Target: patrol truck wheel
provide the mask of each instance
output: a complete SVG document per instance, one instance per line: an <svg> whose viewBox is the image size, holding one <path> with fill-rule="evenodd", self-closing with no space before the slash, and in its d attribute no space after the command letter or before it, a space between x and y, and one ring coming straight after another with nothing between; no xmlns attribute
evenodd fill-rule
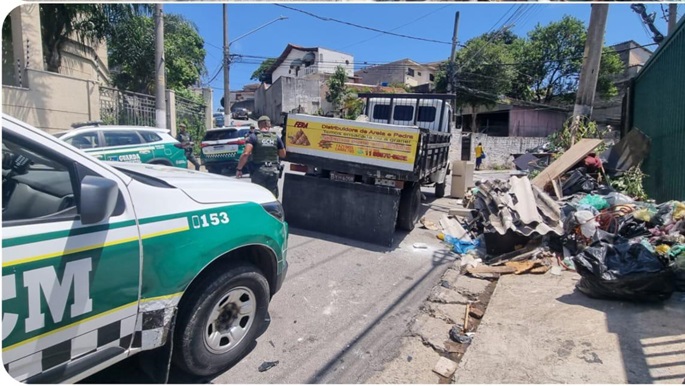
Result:
<svg viewBox="0 0 685 386"><path fill-rule="evenodd" d="M436 198L440 198L444 197L446 184L445 182L441 183L436 183L435 188L435 196Z"/></svg>
<svg viewBox="0 0 685 386"><path fill-rule="evenodd" d="M267 314L269 298L269 285L263 274L255 266L244 264L208 277L196 286L188 299L184 301L179 312L174 344L174 363L186 371L196 375L203 376L215 374L229 367L242 358L251 342L257 338L257 333Z"/></svg>
<svg viewBox="0 0 685 386"><path fill-rule="evenodd" d="M396 227L402 230L411 231L413 230L419 218L419 214L421 197L420 184L417 182L410 185L411 186L406 186L401 192L399 208L396 224Z"/></svg>

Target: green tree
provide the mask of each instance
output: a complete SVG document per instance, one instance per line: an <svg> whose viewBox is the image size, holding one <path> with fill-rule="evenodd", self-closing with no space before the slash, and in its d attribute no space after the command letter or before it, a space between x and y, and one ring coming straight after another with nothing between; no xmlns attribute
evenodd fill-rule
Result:
<svg viewBox="0 0 685 386"><path fill-rule="evenodd" d="M260 65L252 74L250 79L253 80L270 83L265 78L265 71L269 69L277 60L277 58L266 58Z"/></svg>
<svg viewBox="0 0 685 386"><path fill-rule="evenodd" d="M470 106L472 110L472 122L471 127L473 131L477 131L477 112L480 107L493 107L501 97L510 91L512 84L513 74L511 66L504 65L513 60L507 44L503 42L491 41L481 36L470 40L466 44L457 54L456 61L456 72L457 82L456 86L457 106ZM444 71L448 68L443 65ZM445 85L447 81L441 80Z"/></svg>
<svg viewBox="0 0 685 386"><path fill-rule="evenodd" d="M620 58L619 54L611 47L604 47L603 50L600 62L600 66L596 91L600 98L607 99L614 97L618 95L618 90L614 83L617 76L624 71L624 65Z"/></svg>
<svg viewBox="0 0 685 386"><path fill-rule="evenodd" d="M537 25L533 31L529 32L528 38L518 50L513 51L516 62L517 79L512 90L512 96L519 99L531 100L548 103L554 98L571 102L578 87L578 83L583 61L585 43L587 38L586 29L581 20L565 15L560 21L551 23L546 26ZM617 90L613 82L614 77L623 70L623 65L617 53L609 47L604 47L601 60L597 88L597 94L602 98L608 98L617 95Z"/></svg>
<svg viewBox="0 0 685 386"><path fill-rule="evenodd" d="M75 37L82 43L96 44L101 42L112 33L113 28L121 22L125 21L138 14L150 13L150 6L139 4L59 4L47 3L39 5L44 56L47 64L47 70L53 72L59 72L62 62L61 52L68 41Z"/></svg>
<svg viewBox="0 0 685 386"><path fill-rule="evenodd" d="M129 19L117 25L108 43L110 66L113 77L113 84L118 88L144 93L153 93L155 82L155 69L154 44L154 18L141 15ZM203 40L194 24L179 15L173 14L166 14L164 18L164 53L166 72L166 79L167 87L174 90L183 90L198 83L201 78L206 72L204 61L206 53Z"/></svg>
<svg viewBox="0 0 685 386"><path fill-rule="evenodd" d="M344 85L347 81L347 75L344 66L338 65L335 72L327 81L328 90L326 93L326 100L330 103L332 103L335 110L338 111L343 107L343 102L348 92L347 87Z"/></svg>
<svg viewBox="0 0 685 386"><path fill-rule="evenodd" d="M553 22L545 26L538 25L528 33L528 38L518 54L516 70L523 74L527 77L531 95L522 94L516 96L525 99L531 98L538 102L549 102L556 96L572 93L577 89L578 78L582 64L586 32L583 22L571 16L564 16L561 21Z"/></svg>

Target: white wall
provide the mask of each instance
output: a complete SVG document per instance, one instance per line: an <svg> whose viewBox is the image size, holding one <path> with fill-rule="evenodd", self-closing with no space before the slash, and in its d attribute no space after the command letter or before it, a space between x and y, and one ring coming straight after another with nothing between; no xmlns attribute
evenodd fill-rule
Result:
<svg viewBox="0 0 685 386"><path fill-rule="evenodd" d="M316 54L316 60L314 64L307 68L301 67L297 76L299 78L318 78L320 74L333 74L338 65L343 65L349 78L354 75L354 59L352 55L342 53L330 50L319 48ZM301 59L307 52L297 49L293 49L288 55L284 61L272 74L272 83L276 83L277 79L283 76L288 77L296 77L294 68L291 72L290 65L294 59Z"/></svg>
<svg viewBox="0 0 685 386"><path fill-rule="evenodd" d="M330 74L335 73L336 68L339 64L345 67L347 76L350 77L354 76L354 57L351 55L343 53L322 48L319 48L319 53L317 59L317 65L323 56L322 62L319 66L319 73Z"/></svg>

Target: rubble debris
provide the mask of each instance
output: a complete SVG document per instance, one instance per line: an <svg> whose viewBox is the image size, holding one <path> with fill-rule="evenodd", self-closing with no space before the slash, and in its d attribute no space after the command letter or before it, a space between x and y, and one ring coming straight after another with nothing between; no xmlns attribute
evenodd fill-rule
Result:
<svg viewBox="0 0 685 386"><path fill-rule="evenodd" d="M427 229L433 231L439 231L440 229L435 223L429 220L424 217L423 216L420 220L420 223Z"/></svg>
<svg viewBox="0 0 685 386"><path fill-rule="evenodd" d="M452 377L457 368L457 363L451 360L444 357L440 357L433 370L436 373L446 378Z"/></svg>
<svg viewBox="0 0 685 386"><path fill-rule="evenodd" d="M492 266L485 266L484 265L466 269L467 272L475 277L479 277L480 275L495 274L497 275L502 274L509 274L513 273L517 270L511 267L501 266L496 267Z"/></svg>
<svg viewBox="0 0 685 386"><path fill-rule="evenodd" d="M424 243L414 243L413 246L414 249L427 249L428 247L428 245Z"/></svg>
<svg viewBox="0 0 685 386"><path fill-rule="evenodd" d="M448 215L448 216L457 217L461 217L466 218L468 219L473 218L473 212L471 209L453 208L449 210Z"/></svg>
<svg viewBox="0 0 685 386"><path fill-rule="evenodd" d="M557 203L538 188L532 186L528 177L519 177L511 176L507 182L498 180L481 182L478 187L479 189L475 196L474 207L479 213L479 226L483 228L483 233L504 236L510 231L522 236L528 237L534 234L543 235L551 232L561 235L563 230L560 220L560 209ZM486 238L486 247L489 242Z"/></svg>
<svg viewBox="0 0 685 386"><path fill-rule="evenodd" d="M549 184L555 181L583 159L602 143L602 140L598 139L591 139L583 138L567 150L557 159L541 172L532 182L534 186L544 189ZM561 192L557 193L558 198L561 198Z"/></svg>
<svg viewBox="0 0 685 386"><path fill-rule="evenodd" d="M470 251L476 248L480 245L480 241L478 240L473 241L469 239L459 239L448 234L440 233L437 236L437 238L444 241L452 246L452 251L459 254L465 254Z"/></svg>
<svg viewBox="0 0 685 386"><path fill-rule="evenodd" d="M646 158L649 153L651 145L651 139L638 129L633 128L615 145L605 153L607 161L604 166L607 173L612 177L616 176L630 169L639 165Z"/></svg>
<svg viewBox="0 0 685 386"><path fill-rule="evenodd" d="M524 261L514 261L506 262L505 265L512 268L517 270L513 273L517 275L524 273L544 273L548 271L551 267L551 265L545 265L542 261L538 260L528 260Z"/></svg>
<svg viewBox="0 0 685 386"><path fill-rule="evenodd" d="M469 310L469 315L477 319L482 319L482 318L484 315L484 311L481 309L477 307L471 307Z"/></svg>
<svg viewBox="0 0 685 386"><path fill-rule="evenodd" d="M443 215L440 221L440 223L445 233L457 239L462 240L466 242L472 242L471 238L466 230L462 227L460 223L454 219L450 219L447 215Z"/></svg>
<svg viewBox="0 0 685 386"><path fill-rule="evenodd" d="M455 325L450 331L449 335L452 340L458 343L463 344L467 344L471 343L472 339L472 337L463 333L462 332L463 327L459 325Z"/></svg>
<svg viewBox="0 0 685 386"><path fill-rule="evenodd" d="M468 345L452 341L446 341L444 344L446 351L449 353L463 354L467 351Z"/></svg>
<svg viewBox="0 0 685 386"><path fill-rule="evenodd" d="M269 361L265 361L259 366L258 370L259 372L263 372L267 371L272 368L278 365L279 363L279 361L275 361L271 362Z"/></svg>

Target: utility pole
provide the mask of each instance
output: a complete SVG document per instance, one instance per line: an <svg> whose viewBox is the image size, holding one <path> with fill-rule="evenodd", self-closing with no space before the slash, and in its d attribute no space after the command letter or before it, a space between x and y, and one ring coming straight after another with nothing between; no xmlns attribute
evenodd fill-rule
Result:
<svg viewBox="0 0 685 386"><path fill-rule="evenodd" d="M230 71L230 59L229 44L228 23L228 19L227 4L223 3L223 21L224 43L224 111L225 121L228 126L230 116L230 81L229 77Z"/></svg>
<svg viewBox="0 0 685 386"><path fill-rule="evenodd" d="M670 3L669 5L668 18L668 35L670 36L675 30L677 22L677 8L678 4L674 3Z"/></svg>
<svg viewBox="0 0 685 386"><path fill-rule="evenodd" d="M450 59L449 57L447 88L448 93L455 93L455 103L456 101L456 53L458 34L458 29L460 14L459 10L455 14L455 18ZM456 102L452 109L453 109L452 114L453 116L452 121L456 124L457 111L456 110Z"/></svg>
<svg viewBox="0 0 685 386"><path fill-rule="evenodd" d="M600 66L605 28L608 12L608 4L592 4L590 20L584 52L584 56L583 63L579 80L579 87L577 92L573 115L590 117L592 113L593 104Z"/></svg>
<svg viewBox="0 0 685 386"><path fill-rule="evenodd" d="M157 2L155 5L154 17L155 27L155 58L156 80L155 88L156 92L155 106L156 120L156 126L159 128L167 129L166 116L166 100L165 96L166 92L165 79L164 48L164 32L163 5Z"/></svg>
<svg viewBox="0 0 685 386"><path fill-rule="evenodd" d="M664 40L664 36L660 32L655 26L654 24L656 13L648 14L645 5L641 3L635 3L631 5L631 9L638 14L639 14L644 24L649 28L653 35L653 41L658 44L659 44Z"/></svg>

